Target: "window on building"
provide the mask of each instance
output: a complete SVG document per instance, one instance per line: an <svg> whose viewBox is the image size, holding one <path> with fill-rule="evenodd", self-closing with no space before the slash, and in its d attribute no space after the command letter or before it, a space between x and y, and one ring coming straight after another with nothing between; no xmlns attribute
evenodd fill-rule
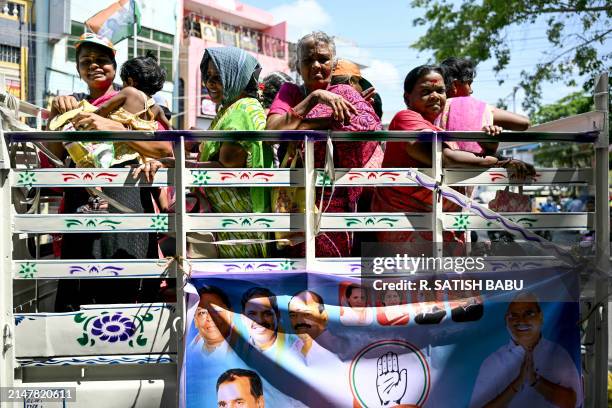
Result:
<svg viewBox="0 0 612 408"><path fill-rule="evenodd" d="M0 44L0 61L13 64L20 64L21 60L21 49L18 47L9 46L9 45Z"/></svg>
<svg viewBox="0 0 612 408"><path fill-rule="evenodd" d="M85 31L85 27L83 23L75 22L77 21L71 21L71 34L67 41L67 51L66 53L67 57L67 61L74 62L76 63L76 49L75 45L79 38Z"/></svg>
<svg viewBox="0 0 612 408"><path fill-rule="evenodd" d="M173 35L161 32L153 29L142 27L137 39L137 56L144 56L148 52L150 52L157 57L161 66L164 67L167 73L167 81L172 81L173 72L172 68L174 37ZM134 43L132 38L128 38L128 45L129 49L128 53L130 59L134 57Z"/></svg>

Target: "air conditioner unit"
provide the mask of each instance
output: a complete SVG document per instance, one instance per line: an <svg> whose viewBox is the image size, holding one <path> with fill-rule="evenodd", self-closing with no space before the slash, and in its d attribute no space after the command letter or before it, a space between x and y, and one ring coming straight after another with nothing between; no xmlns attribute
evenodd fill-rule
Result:
<svg viewBox="0 0 612 408"><path fill-rule="evenodd" d="M54 43L71 34L70 2L70 0L49 0L49 42Z"/></svg>

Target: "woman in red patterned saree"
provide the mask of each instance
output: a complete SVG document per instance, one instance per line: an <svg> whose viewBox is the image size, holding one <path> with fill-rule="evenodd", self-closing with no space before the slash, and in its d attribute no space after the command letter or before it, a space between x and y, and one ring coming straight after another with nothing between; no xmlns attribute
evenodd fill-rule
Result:
<svg viewBox="0 0 612 408"><path fill-rule="evenodd" d="M418 131L444 131L433 123L444 108L446 102L445 85L442 71L440 67L424 65L416 68L409 72L404 82L404 98L407 108L396 114L389 126L389 130ZM431 212L433 191L423 187L386 187L376 189L372 203L372 212ZM445 167L478 167L482 168L505 167L512 170L520 179L534 173L533 167L520 161L511 159L501 160L496 157L463 150L457 142L446 141L443 145L443 163ZM408 142L388 142L386 148L382 167L395 168L407 167L420 168L430 168L432 164L431 154L432 142L410 141ZM432 240L432 232L394 231L382 231L377 233L378 242L426 242ZM444 231L444 242L464 243L464 234L449 231ZM458 206L444 199L443 204L444 211L461 211ZM498 126L488 125L482 129L492 135L497 134L502 130Z"/></svg>

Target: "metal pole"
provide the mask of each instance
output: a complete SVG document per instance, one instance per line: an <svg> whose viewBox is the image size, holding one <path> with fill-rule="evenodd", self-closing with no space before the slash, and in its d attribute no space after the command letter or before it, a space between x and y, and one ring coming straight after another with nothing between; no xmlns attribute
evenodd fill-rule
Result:
<svg viewBox="0 0 612 408"><path fill-rule="evenodd" d="M315 225L315 215L314 211L316 203L316 187L315 189L316 174L314 166L314 141L305 136L304 170L305 178L305 223L304 227L305 241L306 269L311 270L314 266L316 259L315 235L314 231ZM319 209L321 212L323 209Z"/></svg>
<svg viewBox="0 0 612 408"><path fill-rule="evenodd" d="M138 23L135 21L133 25L133 57L137 57L137 39Z"/></svg>
<svg viewBox="0 0 612 408"><path fill-rule="evenodd" d="M13 385L14 379L14 331L13 300L13 286L11 268L13 245L11 226L11 213L12 209L11 200L11 191L9 183L9 175L10 169L0 169L0 233L2 237L0 248L0 336L2 336L2 343L0 346L0 387L9 387ZM4 145L5 141L0 131L0 156L5 156L7 166L9 162L7 151Z"/></svg>
<svg viewBox="0 0 612 408"><path fill-rule="evenodd" d="M173 73L173 100L171 105L173 114L176 115L183 113L179 111L180 85L180 69L179 65L181 45L183 21L183 12L182 1L177 1L175 9L176 25L176 30L175 30L172 67ZM174 129L181 128L179 124L182 120L177 116L173 123Z"/></svg>
<svg viewBox="0 0 612 408"><path fill-rule="evenodd" d="M595 110L604 113L603 128L600 132L598 141L595 146L595 175L596 199L595 208L596 258L598 270L606 274L598 277L595 292L595 300L601 302L597 312L592 315L592 319L596 319L594 325L596 329L595 346L595 367L593 377L595 394L593 400L595 408L608 406L607 384L608 380L608 278L610 262L610 244L609 183L608 179L609 161L609 98L608 73L603 73L597 79L594 98Z"/></svg>
<svg viewBox="0 0 612 408"><path fill-rule="evenodd" d="M14 333L15 329L13 311L13 287L12 274L13 238L11 226L12 205L11 196L11 190L9 182L10 166L10 158L2 127L0 122L0 164L4 164L0 170L0 236L2 237L0 245L0 333L2 340L0 347L0 387L11 387L14 382ZM4 93L6 89L4 74L0 74L0 92Z"/></svg>
<svg viewBox="0 0 612 408"><path fill-rule="evenodd" d="M443 204L439 190L434 190L432 193L432 243L436 251L432 256L443 257L443 225L442 220ZM442 166L442 142L439 138L439 134L435 133L432 145L432 176L437 182L441 182L443 173Z"/></svg>
<svg viewBox="0 0 612 408"><path fill-rule="evenodd" d="M180 319L177 326L177 366L176 407L182 406L180 403L180 396L185 394L181 392L181 387L185 384L181 380L181 376L184 357L184 337L186 308L184 292L185 278L184 272L186 267L185 258L187 254L185 226L186 213L185 196L185 157L184 138L182 135L178 142L174 143L175 170L174 181L176 199L175 206L175 211L176 263L175 261L177 307L176 308L176 319Z"/></svg>

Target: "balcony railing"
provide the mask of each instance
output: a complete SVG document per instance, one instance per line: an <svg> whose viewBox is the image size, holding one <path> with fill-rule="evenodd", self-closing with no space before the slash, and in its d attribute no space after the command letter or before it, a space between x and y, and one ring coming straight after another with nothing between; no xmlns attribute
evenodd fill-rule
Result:
<svg viewBox="0 0 612 408"><path fill-rule="evenodd" d="M191 13L184 18L184 33L186 37L192 36L224 45L237 47L263 55L279 59L286 60L287 58L295 48L293 44L281 39L265 34L260 31L219 22L206 17Z"/></svg>

